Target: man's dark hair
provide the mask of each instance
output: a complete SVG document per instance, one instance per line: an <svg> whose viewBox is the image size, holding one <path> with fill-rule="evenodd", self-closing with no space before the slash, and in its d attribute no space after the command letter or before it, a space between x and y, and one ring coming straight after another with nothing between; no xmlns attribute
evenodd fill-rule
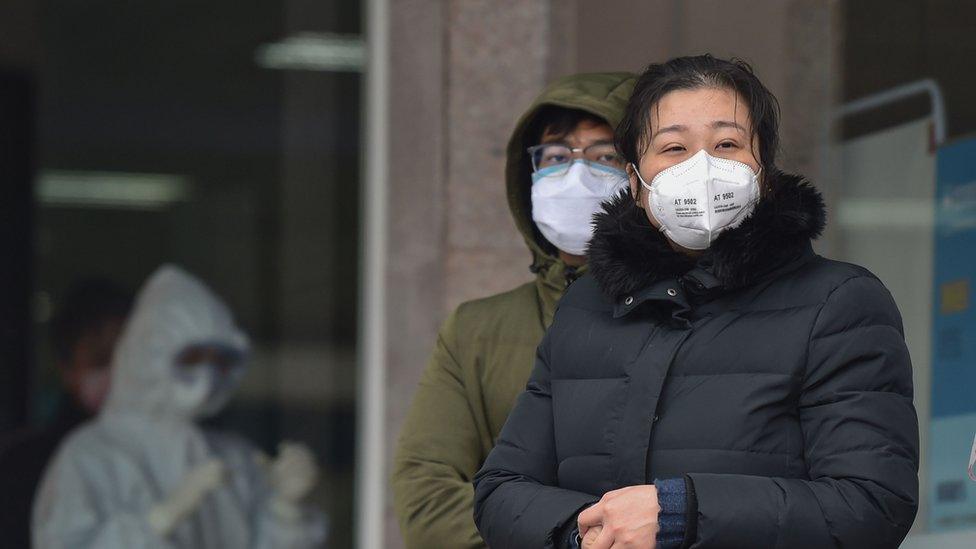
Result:
<svg viewBox="0 0 976 549"><path fill-rule="evenodd" d="M533 121L527 129L526 134L529 138L529 146L541 143L543 135L548 134L558 139L564 137L575 129L577 125L583 122L589 122L595 124L607 124L606 120L597 115L584 110L553 105L543 105L533 117Z"/></svg>
<svg viewBox="0 0 976 549"><path fill-rule="evenodd" d="M65 293L55 315L51 321L51 336L57 359L64 361L70 360L75 345L81 337L107 322L126 319L132 306L132 296L128 291L113 281L101 278L88 278L73 283Z"/></svg>
<svg viewBox="0 0 976 549"><path fill-rule="evenodd" d="M675 58L663 63L649 65L639 77L627 106L622 120L615 132L615 143L618 150L627 162L639 165L639 161L649 145L651 135L650 122L651 109L657 107L662 97L672 91L714 87L730 89L743 99L750 115L753 141L758 139L759 163L765 173L773 173L775 169L775 159L779 144L778 122L779 118L779 102L756 76L750 65L739 59L724 60L706 54L702 55Z"/></svg>

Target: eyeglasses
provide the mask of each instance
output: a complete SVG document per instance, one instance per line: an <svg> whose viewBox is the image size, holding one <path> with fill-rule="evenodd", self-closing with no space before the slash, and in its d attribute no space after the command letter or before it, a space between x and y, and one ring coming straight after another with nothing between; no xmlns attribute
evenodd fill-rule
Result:
<svg viewBox="0 0 976 549"><path fill-rule="evenodd" d="M572 148L564 144L556 143L546 143L529 147L527 151L531 158L533 169L536 172L546 169L547 175L563 175L568 171L573 161L579 158L583 159L595 175L607 175L607 171L603 167L613 168L617 170L625 170L625 161L611 143L597 143L584 148Z"/></svg>

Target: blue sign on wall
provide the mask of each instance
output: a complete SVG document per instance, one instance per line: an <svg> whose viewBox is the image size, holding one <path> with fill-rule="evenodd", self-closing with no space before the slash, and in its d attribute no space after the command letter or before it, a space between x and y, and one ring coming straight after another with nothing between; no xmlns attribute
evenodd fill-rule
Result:
<svg viewBox="0 0 976 549"><path fill-rule="evenodd" d="M976 425L976 310L973 305L973 292L976 279L976 139L969 139L941 148L937 154L933 300L931 427L929 442L929 528L933 531L976 528L976 484L967 477L967 465Z"/></svg>

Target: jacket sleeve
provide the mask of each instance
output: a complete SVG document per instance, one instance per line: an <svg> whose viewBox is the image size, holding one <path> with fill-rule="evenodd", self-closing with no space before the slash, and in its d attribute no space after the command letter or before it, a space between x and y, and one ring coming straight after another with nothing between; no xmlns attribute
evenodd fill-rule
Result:
<svg viewBox="0 0 976 549"><path fill-rule="evenodd" d="M571 524L581 509L600 500L596 496L557 487L557 463L550 384L549 353L549 332L537 350L536 363L525 390L518 398L493 450L475 479L475 523L489 546L499 548L543 547L550 548L563 546L562 536L571 530Z"/></svg>
<svg viewBox="0 0 976 549"><path fill-rule="evenodd" d="M473 488L471 482L483 458L478 432L466 393L456 348L457 312L445 322L440 332L434 352L423 375L402 429L395 454L392 481L395 509L407 548L447 547L458 548L485 547L473 521Z"/></svg>
<svg viewBox="0 0 976 549"><path fill-rule="evenodd" d="M889 293L877 279L866 275L851 278L833 290L821 308L810 335L806 370L800 388L798 414L804 439L804 455L809 480L718 474L691 474L699 504L696 548L755 547L802 548L897 548L914 522L918 498L918 424L912 400L912 376L909 354L904 341L901 318Z"/></svg>

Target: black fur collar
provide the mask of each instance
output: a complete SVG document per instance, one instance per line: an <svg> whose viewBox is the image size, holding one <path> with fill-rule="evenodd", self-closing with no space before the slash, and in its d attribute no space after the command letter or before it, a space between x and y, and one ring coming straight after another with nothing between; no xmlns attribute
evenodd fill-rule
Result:
<svg viewBox="0 0 976 549"><path fill-rule="evenodd" d="M643 210L637 207L627 190L603 205L604 210L594 217L594 235L588 247L589 269L607 296L614 300L642 289L663 278L681 275L697 265L707 270L727 288L741 287L796 257L808 244L810 240L819 237L826 224L826 210L821 194L802 177L780 172L768 182L767 193L759 202L751 215L739 227L724 232L697 261L673 250L664 235L650 224Z"/></svg>

